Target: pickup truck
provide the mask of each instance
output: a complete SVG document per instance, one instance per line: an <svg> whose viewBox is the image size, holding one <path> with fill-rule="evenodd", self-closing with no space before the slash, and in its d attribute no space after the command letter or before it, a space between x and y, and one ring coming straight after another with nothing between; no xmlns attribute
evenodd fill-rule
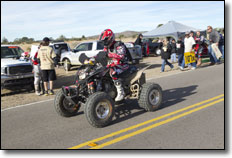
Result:
<svg viewBox="0 0 232 158"><path fill-rule="evenodd" d="M18 46L14 45L1 45L1 89L6 88L10 89L16 87L14 86L19 86L32 85L33 87L34 77L34 76L32 72L33 67L29 61L20 60L21 54L25 52Z"/></svg>
<svg viewBox="0 0 232 158"><path fill-rule="evenodd" d="M91 41L89 42L85 42L81 43L74 48L73 50L65 52L62 53L61 56L60 60L63 65L65 70L68 71L70 70L72 66L77 65L81 65L80 61L79 63L79 58L80 54L85 53L87 57L92 57L94 56L104 49L104 45L99 41Z"/></svg>
<svg viewBox="0 0 232 158"><path fill-rule="evenodd" d="M68 51L61 54L61 58L60 60L63 65L65 70L68 71L70 70L73 65L81 65L80 61L79 63L79 58L80 54L85 53L87 57L92 57L96 55L101 51L103 51L104 47L103 43L99 41L92 41L88 42L85 42L81 43L75 47L72 51ZM132 62L134 64L138 64L140 59L142 59L141 50L141 48L134 47L133 45L130 45L130 43L125 43L125 45L128 49L131 55L132 59L131 63Z"/></svg>
<svg viewBox="0 0 232 158"><path fill-rule="evenodd" d="M143 39L142 42L143 43L142 50L144 56L148 56L150 54L155 54L156 56L160 55L161 50L160 52L160 50L162 45L161 44L157 42L153 42L149 39Z"/></svg>

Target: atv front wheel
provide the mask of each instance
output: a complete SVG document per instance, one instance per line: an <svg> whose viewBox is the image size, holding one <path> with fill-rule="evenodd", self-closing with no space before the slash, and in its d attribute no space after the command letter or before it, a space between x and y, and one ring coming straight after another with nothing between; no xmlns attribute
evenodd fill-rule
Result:
<svg viewBox="0 0 232 158"><path fill-rule="evenodd" d="M147 111L153 111L157 110L160 106L162 102L162 88L157 84L151 83L147 83L142 85L142 90L140 94L140 97L138 102L140 107L145 109Z"/></svg>
<svg viewBox="0 0 232 158"><path fill-rule="evenodd" d="M60 115L64 117L70 117L76 115L80 108L80 105L78 104L75 105L68 101L65 97L62 91L62 88L61 90L57 92L54 102L54 106L56 110L56 112Z"/></svg>
<svg viewBox="0 0 232 158"><path fill-rule="evenodd" d="M106 126L111 122L114 115L114 102L110 96L103 92L96 92L89 97L85 105L84 111L85 113L85 115L89 123L93 126L99 128Z"/></svg>

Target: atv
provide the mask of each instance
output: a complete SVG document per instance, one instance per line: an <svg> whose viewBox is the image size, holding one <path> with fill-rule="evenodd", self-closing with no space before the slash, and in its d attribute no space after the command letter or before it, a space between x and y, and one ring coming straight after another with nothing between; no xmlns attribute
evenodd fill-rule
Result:
<svg viewBox="0 0 232 158"><path fill-rule="evenodd" d="M72 86L63 86L59 92L57 93L54 101L54 105L56 110L58 114L64 117L69 117L73 116L77 114L81 106L84 105L84 112L87 119L90 124L95 127L99 128L104 127L110 124L114 115L116 102L114 101L117 95L117 91L115 87L109 72L111 68L106 66L107 64L107 59L102 58L104 53L98 53L100 54L94 64L84 64L79 67L76 74L75 84ZM161 87L157 84L153 83L146 83L145 73L144 72L149 66L146 67L139 70L138 68L133 65L130 65L129 69L122 73L122 75L118 77L123 80L123 86L125 93L125 99L134 99L138 100L139 106L147 111L154 111L160 107L162 100L162 91ZM84 59L80 57L80 62L84 63Z"/></svg>

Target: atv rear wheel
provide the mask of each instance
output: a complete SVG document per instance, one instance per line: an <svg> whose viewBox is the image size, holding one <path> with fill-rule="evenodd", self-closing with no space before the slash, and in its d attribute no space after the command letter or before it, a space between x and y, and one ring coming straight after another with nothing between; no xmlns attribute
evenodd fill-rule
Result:
<svg viewBox="0 0 232 158"><path fill-rule="evenodd" d="M61 90L57 92L54 102L54 105L57 113L62 116L65 117L70 117L76 115L80 108L80 105L78 104L75 105L69 102L65 97L62 91L63 90Z"/></svg>
<svg viewBox="0 0 232 158"><path fill-rule="evenodd" d="M157 110L160 106L162 102L162 88L157 84L151 83L147 83L142 85L142 90L140 94L140 97L138 102L140 107L145 109L147 111L153 111Z"/></svg>
<svg viewBox="0 0 232 158"><path fill-rule="evenodd" d="M89 123L93 126L99 128L106 126L111 122L114 115L114 102L110 96L103 92L96 92L89 97L85 105L84 111L85 113L85 115Z"/></svg>

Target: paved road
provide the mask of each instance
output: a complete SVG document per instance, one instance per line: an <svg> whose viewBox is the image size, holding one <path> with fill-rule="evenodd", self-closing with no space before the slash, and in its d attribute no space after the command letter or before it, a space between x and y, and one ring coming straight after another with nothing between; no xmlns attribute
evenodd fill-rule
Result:
<svg viewBox="0 0 232 158"><path fill-rule="evenodd" d="M101 129L90 126L85 118L83 112L83 108L81 108L79 115L71 118L63 118L57 115L53 107L53 101L46 102L18 108L7 110L1 112L1 149L66 149L71 147L85 149L89 148L89 141L97 138L92 145L97 148L104 149L197 149L224 149L224 103L222 94L224 94L224 64L213 66L199 69L148 81L157 82L163 89L163 101L162 108L155 112L145 112L137 107L135 102L126 103L129 105L122 106L117 109L116 117L111 125ZM132 125L137 125L144 122L144 125L136 128ZM132 130L126 130L122 134L122 129L128 128L129 126ZM184 108L186 108L178 114L176 111ZM198 102L205 101L204 105ZM188 108L191 104L195 107ZM210 98L215 99L206 102ZM156 117L156 121L152 120Z"/></svg>

